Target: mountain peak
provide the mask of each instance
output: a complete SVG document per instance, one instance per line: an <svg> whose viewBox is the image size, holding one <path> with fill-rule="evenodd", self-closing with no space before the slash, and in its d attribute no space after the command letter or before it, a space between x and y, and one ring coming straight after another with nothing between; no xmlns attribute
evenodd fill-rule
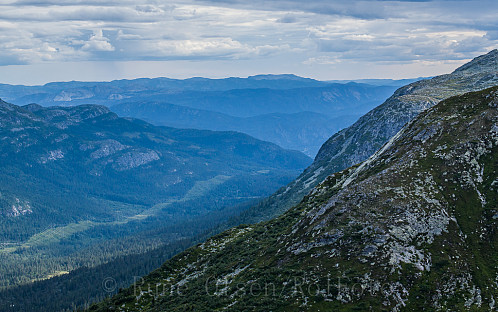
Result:
<svg viewBox="0 0 498 312"><path fill-rule="evenodd" d="M0 99L0 113L2 113L2 115L7 114L10 112L15 110L15 105L13 105Z"/></svg>
<svg viewBox="0 0 498 312"><path fill-rule="evenodd" d="M306 78L294 75L295 74L263 74L259 75L249 76L248 79L257 80L278 80L282 79L291 80L311 80L310 78Z"/></svg>
<svg viewBox="0 0 498 312"><path fill-rule="evenodd" d="M475 58L471 61L463 65L456 69L453 73L472 72L470 73L492 70L496 71L498 67L498 49L494 49L486 54L479 56Z"/></svg>
<svg viewBox="0 0 498 312"><path fill-rule="evenodd" d="M40 110L43 109L43 106L40 105L35 103L30 103L32 104L28 104L21 107L31 112L35 112Z"/></svg>

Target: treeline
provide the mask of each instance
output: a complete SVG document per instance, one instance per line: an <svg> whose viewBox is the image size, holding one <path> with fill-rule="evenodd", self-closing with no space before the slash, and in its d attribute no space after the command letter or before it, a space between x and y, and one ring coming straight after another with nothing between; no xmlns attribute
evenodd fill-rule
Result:
<svg viewBox="0 0 498 312"><path fill-rule="evenodd" d="M25 312L34 311L41 312L72 311L77 308L82 309L87 306L117 292L121 288L126 287L133 283L135 279L148 273L159 266L170 257L195 243L196 239L185 239L142 254L122 256L108 263L91 268L82 267L65 275L54 277L50 279L8 289L0 292L0 311L14 311Z"/></svg>
<svg viewBox="0 0 498 312"><path fill-rule="evenodd" d="M57 257L57 253L66 253L63 248L73 248L77 250L82 246L73 246L71 238L57 245L62 249L57 252L52 248L41 250L28 249L15 253L17 257L0 255L0 269L15 273L4 277L10 278L10 283L24 275L47 275L59 271L70 271L70 273L44 280L19 286L0 289L0 311L29 311L50 312L80 309L132 284L137 277L145 275L157 268L168 259L179 252L227 228L228 223L224 223L256 203L256 199L237 205L226 206L216 212L201 216L191 217L186 221L168 226L158 227L157 223L164 223L164 216L151 223L152 228L135 235L103 241L95 245L90 245L71 256ZM93 230L80 235L99 236L98 231ZM185 208L194 203L184 203ZM26 280L17 280L23 283L30 282ZM23 272L16 277L16 272ZM22 260L30 259L28 262Z"/></svg>

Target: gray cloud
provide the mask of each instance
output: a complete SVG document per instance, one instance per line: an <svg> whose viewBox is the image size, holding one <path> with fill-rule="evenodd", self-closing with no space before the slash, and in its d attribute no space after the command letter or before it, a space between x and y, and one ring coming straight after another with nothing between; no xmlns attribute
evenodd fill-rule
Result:
<svg viewBox="0 0 498 312"><path fill-rule="evenodd" d="M128 0L108 0L104 1L98 0L19 0L15 1L12 1L6 5L21 6L64 6L87 5L110 6L124 5L136 3L136 1Z"/></svg>
<svg viewBox="0 0 498 312"><path fill-rule="evenodd" d="M238 7L243 9L254 8L259 8L265 10L285 10L310 12L320 14L346 16L364 19L379 19L408 16L411 14L411 10L423 7L443 7L451 11L451 7L460 7L466 4L471 4L468 6L485 5L497 6L494 0L412 0L355 0L351 1L335 0L315 0L311 1L293 0L279 0L275 1L257 0L250 1L238 0L199 0L198 3L203 3L213 5Z"/></svg>
<svg viewBox="0 0 498 312"><path fill-rule="evenodd" d="M282 23L294 23L298 21L298 19L295 15L291 14L286 14L286 15L278 19L277 18L277 22Z"/></svg>
<svg viewBox="0 0 498 312"><path fill-rule="evenodd" d="M458 61L468 59L498 46L498 22L495 15L498 10L498 2L489 0L477 1L396 1L280 0L276 1L254 0L250 2L239 0L179 0L167 4L154 0L116 1L84 0L76 1L62 0L54 1L18 0L0 4L0 65L35 64L47 62L185 60L209 61L228 60L248 60L243 63L256 68L255 64L274 58L281 71L289 71L298 66L309 70L316 64L323 64L332 71L346 64L415 64L419 66L438 66L446 60Z"/></svg>
<svg viewBox="0 0 498 312"><path fill-rule="evenodd" d="M491 40L493 41L498 40L498 30L489 30L491 31L487 31L485 37L486 39Z"/></svg>

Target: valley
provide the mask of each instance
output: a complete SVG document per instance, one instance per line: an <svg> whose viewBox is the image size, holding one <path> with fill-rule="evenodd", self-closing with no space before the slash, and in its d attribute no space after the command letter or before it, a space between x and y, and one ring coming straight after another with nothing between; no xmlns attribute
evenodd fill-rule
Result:
<svg viewBox="0 0 498 312"><path fill-rule="evenodd" d="M340 311L363 310L419 311L424 309L492 311L495 306L498 249L496 192L497 122L498 86L479 92L468 93L445 100L419 114L379 150L362 163L331 175L318 185L298 204L282 215L268 222L235 227L179 254L146 277L111 298L91 307L88 311L182 311L186 310L205 311L223 310L236 311Z"/></svg>
<svg viewBox="0 0 498 312"><path fill-rule="evenodd" d="M2 170L0 176L0 226L2 247L0 251L2 279L0 287L7 288L45 279L59 272L69 272L82 267L94 267L124 255L146 252L176 241L195 236L190 229L182 229L182 225L191 219L204 218L214 223L194 229L194 233L202 233L219 223L206 215L212 214L221 221L234 215L237 211L236 206L261 198L289 181L312 160L298 152L284 150L273 144L257 140L244 134L156 127L140 120L120 118L106 108L94 105L44 108L33 104L21 107L1 101ZM144 235L157 229L157 234Z"/></svg>
<svg viewBox="0 0 498 312"><path fill-rule="evenodd" d="M498 312L498 8L497 0L310 0L306 1L174 0L95 1L7 0L0 3L0 312L451 312Z"/></svg>
<svg viewBox="0 0 498 312"><path fill-rule="evenodd" d="M175 310L207 311L225 309L234 311L276 309L346 309L379 304L371 285L390 283L390 291L383 290L390 303L381 305L395 310L409 300L412 307L426 306L430 303L403 297L409 289L417 294L420 288L441 292L430 280L453 277L469 285L473 279L443 275L439 269L426 276L434 262L453 272L452 262L433 257L440 234L452 231L448 224L455 218L462 227L474 227L477 217L489 236L470 239L488 248L491 256L483 256L473 249L454 249L461 255L471 255L488 272L493 272L493 205L493 139L494 89L473 93L497 85L498 53L495 49L448 74L412 82L393 91L398 85L378 85L329 83L287 75L250 77L246 79L136 80L105 83L58 83L22 89L28 95L13 100L20 102L38 98L44 106L30 103L20 106L1 101L0 246L1 298L0 311L60 311L77 307L96 311ZM468 185L484 183L491 192L476 187L482 206L469 215L456 199L456 211L416 210L395 220L390 215L403 207L450 207L446 194L466 194L467 204L475 208L473 190L450 189L434 169L447 166L428 156L423 144L437 134L447 143L437 143L438 149L467 143L451 142L449 121L460 126L461 142L487 141L477 167L488 168L479 180L465 180ZM324 271L344 283L362 284L369 293L367 300L348 289L295 297L284 285L287 279L298 278L300 284L324 282ZM238 296L233 283L272 284L280 296ZM494 290L482 290L493 274L477 275L474 263L465 267L476 280L486 305L492 304ZM188 296L167 296L149 291L153 285L172 287L185 284ZM424 240L422 251L403 239L406 228L416 229ZM382 270L369 271L367 264L376 263L393 274L386 280ZM385 258L372 258L381 249L393 255L386 265ZM118 88L134 90L126 96L108 96ZM453 234L443 237L445 244L455 244ZM289 150L254 137L261 137L295 150ZM415 189L405 189L396 183L400 179ZM377 213L364 207L368 203L378 205ZM472 177L473 168L457 167ZM2 85L3 89L13 93L17 87ZM202 294L202 284L215 291ZM404 218L412 223L406 226L397 224ZM448 291L446 300L459 301ZM332 258L336 267L323 265ZM249 89L230 89L235 84ZM432 172L426 179L419 172ZM53 300L62 292L65 299ZM473 133L463 127L469 122ZM466 222L461 215L467 215L472 221ZM204 278L215 275L217 282ZM395 92L388 99L384 92ZM486 117L478 122L477 115Z"/></svg>

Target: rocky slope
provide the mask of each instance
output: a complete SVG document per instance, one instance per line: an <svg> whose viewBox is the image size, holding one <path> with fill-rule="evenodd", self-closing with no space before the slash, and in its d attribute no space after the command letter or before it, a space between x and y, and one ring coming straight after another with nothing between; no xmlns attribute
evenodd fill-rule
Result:
<svg viewBox="0 0 498 312"><path fill-rule="evenodd" d="M498 297L498 204L497 200L498 128L498 86L482 91L452 97L421 113L372 156L362 163L330 176L320 184L299 204L281 216L269 222L234 228L178 255L141 281L112 298L92 307L91 311L392 311L493 311Z"/></svg>
<svg viewBox="0 0 498 312"><path fill-rule="evenodd" d="M363 116L351 126L336 133L323 144L312 165L305 170L298 178L263 202L247 212L242 218L243 222L252 222L266 220L279 214L298 202L315 186L329 175L365 160L377 150L401 129L408 122L424 110L431 107L443 99L468 92L481 90L498 84L498 50L493 50L487 54L478 57L457 69L453 73L415 82L398 89L389 99Z"/></svg>

